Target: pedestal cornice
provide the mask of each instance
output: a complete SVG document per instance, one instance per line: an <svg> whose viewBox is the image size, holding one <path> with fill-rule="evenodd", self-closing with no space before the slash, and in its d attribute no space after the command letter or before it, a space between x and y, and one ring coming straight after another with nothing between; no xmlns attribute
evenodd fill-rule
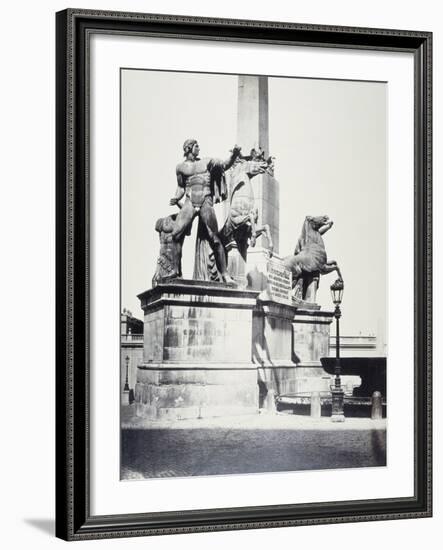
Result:
<svg viewBox="0 0 443 550"><path fill-rule="evenodd" d="M145 311L167 304L186 305L204 307L216 307L246 309L251 309L255 306L259 291L241 289L233 285L203 281L198 281L183 279L175 279L175 280L161 284L138 295L141 303L141 308Z"/></svg>

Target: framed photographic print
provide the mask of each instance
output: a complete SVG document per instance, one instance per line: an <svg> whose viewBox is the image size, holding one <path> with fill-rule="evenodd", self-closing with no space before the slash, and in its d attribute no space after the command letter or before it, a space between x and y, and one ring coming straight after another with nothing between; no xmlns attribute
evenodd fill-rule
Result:
<svg viewBox="0 0 443 550"><path fill-rule="evenodd" d="M431 516L431 312L431 33L72 9L57 13L57 494L56 536L68 540L422 517Z"/></svg>

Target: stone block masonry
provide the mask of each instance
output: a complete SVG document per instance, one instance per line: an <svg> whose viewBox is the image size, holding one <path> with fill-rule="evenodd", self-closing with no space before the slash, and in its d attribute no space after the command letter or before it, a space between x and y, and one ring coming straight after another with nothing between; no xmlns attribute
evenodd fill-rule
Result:
<svg viewBox="0 0 443 550"><path fill-rule="evenodd" d="M258 396L257 371L251 357L252 325L252 312L259 292L241 290L225 285L175 279L172 283L161 284L139 296L144 314L144 359L138 370L135 396L138 415L154 419L166 418L171 420L254 413L258 412Z"/></svg>

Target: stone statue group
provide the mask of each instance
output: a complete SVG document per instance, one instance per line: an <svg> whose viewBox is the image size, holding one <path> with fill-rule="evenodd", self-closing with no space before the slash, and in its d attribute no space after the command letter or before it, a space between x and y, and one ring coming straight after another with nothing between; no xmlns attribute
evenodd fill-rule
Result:
<svg viewBox="0 0 443 550"><path fill-rule="evenodd" d="M160 237L160 252L152 282L153 286L182 276L181 260L184 237L190 234L194 219L198 216L198 225L193 280L216 281L234 285L238 283L234 265L229 267L228 252L234 247L242 260L246 262L248 246L255 246L256 240L262 234L266 235L269 257L273 254L272 236L268 225L258 225L258 213L255 207L251 179L259 174L273 175L274 162L272 157L265 158L264 150L254 148L248 156L243 156L240 147L234 146L226 160L211 158L200 158L200 148L196 139L187 139L183 146L184 160L176 166L177 188L169 204L180 208L177 213L159 219L154 226ZM307 215L293 255L282 258L282 264L292 272L294 297L307 299L309 285L313 280L318 282L319 275L336 271L341 280L341 274L336 261L328 261L322 235L332 227L333 223L327 216L312 217ZM226 220L222 228L218 228L214 205L223 202L228 205ZM226 174L229 170L229 187L226 181Z"/></svg>

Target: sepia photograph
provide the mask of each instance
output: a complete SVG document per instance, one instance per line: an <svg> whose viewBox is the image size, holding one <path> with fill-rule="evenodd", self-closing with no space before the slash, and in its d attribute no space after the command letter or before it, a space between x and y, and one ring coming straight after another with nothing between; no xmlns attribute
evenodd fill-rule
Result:
<svg viewBox="0 0 443 550"><path fill-rule="evenodd" d="M120 479L126 481L173 477L252 474L386 466L388 336L387 283L387 82L304 78L260 75L204 73L121 68L120 79Z"/></svg>

